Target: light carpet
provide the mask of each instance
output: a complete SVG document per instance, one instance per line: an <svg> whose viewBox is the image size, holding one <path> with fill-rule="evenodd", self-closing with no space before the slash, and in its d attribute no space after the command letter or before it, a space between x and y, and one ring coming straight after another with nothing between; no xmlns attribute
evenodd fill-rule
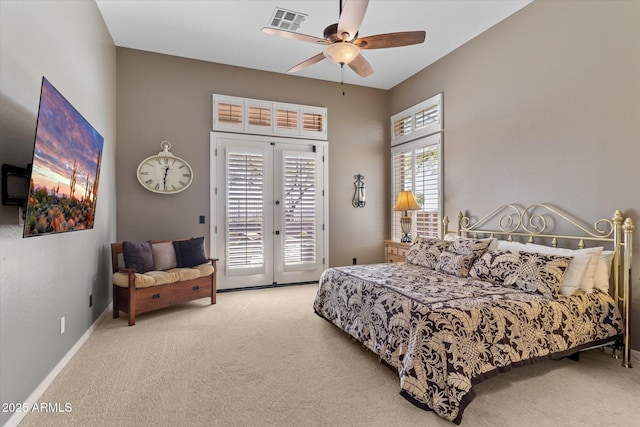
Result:
<svg viewBox="0 0 640 427"><path fill-rule="evenodd" d="M128 327L124 314L118 319L106 318L42 396L41 402L71 406L69 412L51 413L29 413L19 426L410 426L455 426L432 413L418 409L399 395L399 379L393 371L378 361L377 357L313 312L312 304L317 284L218 294L217 305L210 306L205 299L138 316L134 327ZM640 365L633 369L622 368L619 361L598 350L582 353L580 362L566 360L541 362L497 376L476 386L477 395L465 412L461 426L633 426L640 420Z"/></svg>

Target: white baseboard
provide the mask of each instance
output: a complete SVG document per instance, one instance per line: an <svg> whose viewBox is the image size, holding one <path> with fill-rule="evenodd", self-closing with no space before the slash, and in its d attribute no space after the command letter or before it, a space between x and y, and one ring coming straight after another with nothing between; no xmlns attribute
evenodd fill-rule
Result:
<svg viewBox="0 0 640 427"><path fill-rule="evenodd" d="M96 320L85 332L69 351L65 355L24 402L30 407L37 402L59 374L88 339L106 315L112 311L112 304L111 302ZM23 419L29 412L15 412L2 427L17 427Z"/></svg>

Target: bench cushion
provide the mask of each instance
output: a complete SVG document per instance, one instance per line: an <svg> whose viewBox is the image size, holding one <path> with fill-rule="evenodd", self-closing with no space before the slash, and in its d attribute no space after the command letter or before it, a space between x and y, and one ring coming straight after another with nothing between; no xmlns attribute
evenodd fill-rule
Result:
<svg viewBox="0 0 640 427"><path fill-rule="evenodd" d="M207 276L213 274L214 270L213 266L209 263L196 266L193 268L175 268L168 271L150 271L143 274L135 273L135 288L144 288L166 284L181 281L195 279L199 277ZM128 273L117 272L113 274L113 283L117 286L128 288Z"/></svg>
<svg viewBox="0 0 640 427"><path fill-rule="evenodd" d="M211 263L207 262L208 263L201 264L193 267L193 269L196 269L200 271L200 277L210 275L214 273L214 268Z"/></svg>
<svg viewBox="0 0 640 427"><path fill-rule="evenodd" d="M168 272L176 274L178 277L178 281L182 281L195 279L201 276L199 270L191 268L175 268L168 271Z"/></svg>

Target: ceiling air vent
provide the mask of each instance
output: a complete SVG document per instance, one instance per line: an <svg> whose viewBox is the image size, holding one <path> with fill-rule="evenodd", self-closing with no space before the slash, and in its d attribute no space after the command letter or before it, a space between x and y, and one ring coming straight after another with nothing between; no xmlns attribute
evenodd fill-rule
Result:
<svg viewBox="0 0 640 427"><path fill-rule="evenodd" d="M291 31L297 31L302 23L308 15L288 10L282 8L276 7L273 15L270 21L270 26L276 28Z"/></svg>

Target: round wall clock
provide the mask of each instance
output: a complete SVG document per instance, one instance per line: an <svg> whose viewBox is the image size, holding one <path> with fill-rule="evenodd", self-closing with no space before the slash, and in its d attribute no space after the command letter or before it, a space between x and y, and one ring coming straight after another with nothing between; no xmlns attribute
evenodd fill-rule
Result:
<svg viewBox="0 0 640 427"><path fill-rule="evenodd" d="M184 160L174 155L169 150L172 144L168 141L162 141L160 145L162 149L158 154L148 157L141 162L137 169L137 177L141 185L148 190L154 192L162 194L172 194L180 192L186 189L193 182L193 172L191 166Z"/></svg>

